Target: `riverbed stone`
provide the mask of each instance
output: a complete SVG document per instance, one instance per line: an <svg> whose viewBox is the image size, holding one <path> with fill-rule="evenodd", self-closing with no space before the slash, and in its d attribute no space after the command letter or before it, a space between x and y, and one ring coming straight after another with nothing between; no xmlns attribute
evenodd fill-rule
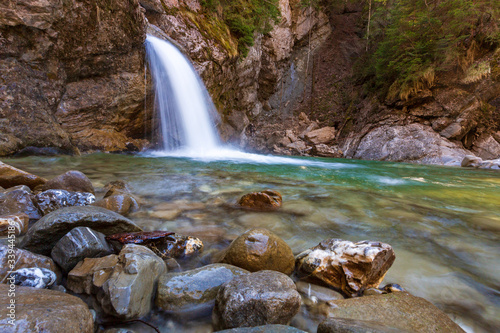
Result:
<svg viewBox="0 0 500 333"><path fill-rule="evenodd" d="M139 210L139 205L136 199L131 194L125 193L120 193L122 194L117 194L106 197L92 204L96 206L102 207L115 212L122 215L126 216L131 213Z"/></svg>
<svg viewBox="0 0 500 333"><path fill-rule="evenodd" d="M60 175L48 181L40 187L40 191L44 191L52 189L66 190L72 192L86 192L90 193L95 194L94 188L90 180L86 175L79 171L72 170Z"/></svg>
<svg viewBox="0 0 500 333"><path fill-rule="evenodd" d="M252 327L243 327L224 330L217 332L220 333L306 333L306 332L291 326L283 325L262 325L264 326Z"/></svg>
<svg viewBox="0 0 500 333"><path fill-rule="evenodd" d="M143 317L150 311L159 276L167 271L165 263L149 249L143 246L128 243L121 251L118 256L112 255L101 258L87 258L81 262L68 274L67 287L72 291L78 293L96 294L96 298L105 314L127 320Z"/></svg>
<svg viewBox="0 0 500 333"><path fill-rule="evenodd" d="M46 288L54 284L57 278L55 273L48 269L44 268L33 267L31 268L22 268L11 273L7 279L7 283L12 283L16 285L41 289Z"/></svg>
<svg viewBox="0 0 500 333"><path fill-rule="evenodd" d="M41 213L32 201L32 195L31 191L28 186L23 185L19 185L8 189L0 193L0 215L8 215L22 213L29 215L29 219L36 220L42 217Z"/></svg>
<svg viewBox="0 0 500 333"><path fill-rule="evenodd" d="M75 227L88 227L92 229L103 233L107 235L123 232L143 231L130 220L116 213L100 207L88 206L82 207L67 207L52 212L45 216L34 224L28 231L21 243L20 247L40 254L48 255L58 240Z"/></svg>
<svg viewBox="0 0 500 333"><path fill-rule="evenodd" d="M391 246L385 243L370 241L363 241L354 243L349 241L338 239L329 239L323 241L318 245L299 254L296 258L296 264L297 270L308 278L317 279L341 291L350 297L357 296L361 294L363 290L372 287L377 288L382 281L395 259L395 255Z"/></svg>
<svg viewBox="0 0 500 333"><path fill-rule="evenodd" d="M344 299L343 295L336 291L325 287L309 283L302 281L298 281L296 284L297 291L302 295L315 303L318 302L328 302L334 300L340 299Z"/></svg>
<svg viewBox="0 0 500 333"><path fill-rule="evenodd" d="M0 236L6 236L10 233L14 234L14 235L18 236L27 232L29 223L29 216L24 213L16 213L18 214L6 215L0 216Z"/></svg>
<svg viewBox="0 0 500 333"><path fill-rule="evenodd" d="M66 272L70 271L82 260L86 258L97 258L113 254L113 248L106 242L104 234L95 231L87 227L78 227L73 229L60 239L55 245L51 252L51 256L56 263Z"/></svg>
<svg viewBox="0 0 500 333"><path fill-rule="evenodd" d="M409 333L408 331L393 327L390 326L390 323L386 324L379 322L374 321L358 320L342 318L330 318L320 323L317 330L317 333L368 333L366 332L375 333Z"/></svg>
<svg viewBox="0 0 500 333"><path fill-rule="evenodd" d="M8 246L4 245L0 245L0 283L7 283L6 279L10 271L15 271L24 268L31 268L35 267L48 269L56 274L58 282L62 278L61 271L51 258L43 255L32 253L32 252L14 247L10 250ZM9 259L9 253L15 256L15 264L11 267L8 261Z"/></svg>
<svg viewBox="0 0 500 333"><path fill-rule="evenodd" d="M132 193L128 184L128 183L122 180L117 180L109 182L105 186L104 184L105 195L104 193L104 198L114 195L126 193Z"/></svg>
<svg viewBox="0 0 500 333"><path fill-rule="evenodd" d="M165 311L172 312L204 312L213 308L218 291L223 284L230 281L237 276L251 273L246 270L231 265L223 264L212 264L196 269L178 273L168 273L161 276L159 280L156 301L156 306Z"/></svg>
<svg viewBox="0 0 500 333"><path fill-rule="evenodd" d="M95 200L95 196L91 193L85 192L72 192L64 190L48 190L43 192L39 193L34 196L33 201L43 215L46 215L51 212L61 208L73 206L84 206L92 204Z"/></svg>
<svg viewBox="0 0 500 333"><path fill-rule="evenodd" d="M16 168L7 164L0 162L0 186L4 188L8 188L20 185L27 185L30 189L34 189L36 186L44 184L47 180L45 179Z"/></svg>
<svg viewBox="0 0 500 333"><path fill-rule="evenodd" d="M247 231L234 240L229 246L222 257L221 262L240 267L251 272L255 272L261 270L274 270L288 275L291 274L294 268L294 258L291 248L280 238L269 230L262 228L255 228Z"/></svg>
<svg viewBox="0 0 500 333"><path fill-rule="evenodd" d="M361 297L331 301L326 313L328 317L340 318L379 323L390 332L396 332L395 330L402 332L458 332L463 333L464 331L443 312L431 303L422 298L414 296L406 292L398 292L382 295ZM320 330L318 327L318 332L333 332L328 330Z"/></svg>
<svg viewBox="0 0 500 333"><path fill-rule="evenodd" d="M278 272L265 270L250 274L242 275L236 277L222 286L218 291L212 318L215 329L224 329L242 327L253 327L268 324L288 324L292 317L298 313L301 303L301 299L292 280L287 276Z"/></svg>
<svg viewBox="0 0 500 333"><path fill-rule="evenodd" d="M264 190L266 191L248 193L241 197L238 203L241 207L248 209L260 211L272 211L276 210L280 208L282 204L282 197L280 193L276 191L272 190Z"/></svg>
<svg viewBox="0 0 500 333"><path fill-rule="evenodd" d="M0 283L0 294L5 296L0 297L0 331L6 333L28 333L32 332L63 333L73 332L84 333L94 333L94 322L92 314L86 304L77 297L53 290L17 286L15 293L16 304L15 311L15 327L8 323L9 306L10 298L6 296L9 290L9 286Z"/></svg>

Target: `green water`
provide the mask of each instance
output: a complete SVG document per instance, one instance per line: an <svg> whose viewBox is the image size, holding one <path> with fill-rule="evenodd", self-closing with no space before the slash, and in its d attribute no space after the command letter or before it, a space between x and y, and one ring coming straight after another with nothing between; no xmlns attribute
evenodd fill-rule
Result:
<svg viewBox="0 0 500 333"><path fill-rule="evenodd" d="M95 187L100 188L109 181L121 179L127 181L143 202L141 210L130 218L147 230L166 230L198 236L204 240L207 254L213 249L222 249L235 237L251 227L266 227L281 237L298 253L327 238L340 238L357 241L366 239L390 243L396 251L396 260L384 281L399 283L413 294L427 299L442 309L469 331L486 332L500 330L500 173L495 171L348 160L314 159L301 159L299 165L278 165L224 162L202 162L184 158L159 158L103 154L97 154L80 157L31 157L16 159L3 159L4 162L48 178L72 169L80 170L89 176ZM275 189L283 195L283 209L277 212L259 213L240 210L232 206L242 194L263 189ZM173 220L168 221L148 216L156 204L175 200L182 200L206 203L206 208L195 211L186 211ZM169 321L166 327L180 331L204 332L211 329L206 322L181 323ZM291 322L297 326L304 326L307 318ZM194 267L204 264L206 258L189 264Z"/></svg>

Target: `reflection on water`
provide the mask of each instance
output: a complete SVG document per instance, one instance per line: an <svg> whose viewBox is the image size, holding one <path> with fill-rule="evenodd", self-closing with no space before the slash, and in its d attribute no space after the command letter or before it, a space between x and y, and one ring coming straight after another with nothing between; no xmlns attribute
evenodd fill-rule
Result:
<svg viewBox="0 0 500 333"><path fill-rule="evenodd" d="M294 163L276 164L248 159L237 163L225 161L221 158L209 161L184 158L96 154L80 157L31 157L19 159L3 159L6 163L48 178L71 169L83 171L98 188L111 180L124 179L144 201L143 209L130 218L147 230L162 229L201 237L205 242L208 255L188 264L193 267L208 263L211 249L222 249L232 239L250 227L266 227L284 239L296 254L324 239L334 237L357 241L366 239L387 242L394 247L397 257L384 282L397 282L415 295L426 298L442 309L469 331L480 332L496 331L499 327L500 307L500 173L491 171L376 162L320 159L292 159ZM231 207L243 193L263 189L276 189L283 195L284 206L279 212L258 213L239 210ZM187 210L169 222L150 215L152 208L161 202L183 200L205 203L204 208L196 210ZM197 332L210 330L206 320L182 324L166 320L165 328Z"/></svg>

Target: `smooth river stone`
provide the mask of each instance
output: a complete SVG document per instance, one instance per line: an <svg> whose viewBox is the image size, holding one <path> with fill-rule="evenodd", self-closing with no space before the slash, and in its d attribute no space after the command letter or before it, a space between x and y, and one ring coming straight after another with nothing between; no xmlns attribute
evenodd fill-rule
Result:
<svg viewBox="0 0 500 333"><path fill-rule="evenodd" d="M217 293L222 284L232 280L234 277L245 274L250 274L246 270L233 266L225 264L214 264L195 269L178 273L171 273L165 274L160 277L156 299L156 306L165 311L174 312L198 312L202 313L212 309L214 305Z"/></svg>
<svg viewBox="0 0 500 333"><path fill-rule="evenodd" d="M92 204L94 205L105 208L112 211L125 216L129 214L138 210L139 209L139 205L137 201L131 194L127 193L121 193L106 197Z"/></svg>
<svg viewBox="0 0 500 333"><path fill-rule="evenodd" d="M30 189L34 189L36 186L44 184L47 180L43 178L37 176L16 168L7 164L0 162L0 186L4 188L8 188L13 187L19 185L27 185Z"/></svg>
<svg viewBox="0 0 500 333"><path fill-rule="evenodd" d="M9 215L21 213L28 215L30 219L36 220L42 217L41 213L32 201L32 195L31 191L28 186L20 185L0 192L0 215Z"/></svg>
<svg viewBox="0 0 500 333"><path fill-rule="evenodd" d="M92 193L84 192L72 192L64 190L49 190L36 194L33 199L34 204L35 204L44 216L51 212L61 208L73 206L84 206L89 205L95 202L95 197Z"/></svg>
<svg viewBox="0 0 500 333"><path fill-rule="evenodd" d="M5 333L26 333L30 332L65 333L94 333L94 322L92 314L87 305L77 297L60 292L51 290L17 286L15 293L15 327L8 322L10 319L8 316L10 309L8 308L10 300L7 296L9 291L9 286L4 284L0 284L0 323L0 332Z"/></svg>
<svg viewBox="0 0 500 333"><path fill-rule="evenodd" d="M8 283L13 282L13 284L20 286L30 287L42 289L50 286L55 283L57 278L55 273L48 269L44 268L32 267L34 268L23 268L15 271L10 274L8 279ZM14 278L11 281L10 278Z"/></svg>
<svg viewBox="0 0 500 333"><path fill-rule="evenodd" d="M100 207L86 206L82 207L68 207L57 210L48 214L34 224L28 231L21 243L20 247L40 254L49 255L55 244L67 233L74 228L82 226L90 228L108 235L123 232L143 231L130 220L116 213Z"/></svg>
<svg viewBox="0 0 500 333"><path fill-rule="evenodd" d="M65 190L73 192L87 192L93 194L95 194L94 188L91 182L87 176L79 171L73 170L57 176L50 180L40 187L40 190L44 191L52 189L56 189Z"/></svg>
<svg viewBox="0 0 500 333"><path fill-rule="evenodd" d="M395 255L391 246L385 243L368 241L363 241L355 243L348 241L337 239L329 239L323 241L318 245L299 254L296 258L296 264L297 270L308 278L313 278L318 279L343 292L350 297L358 296L365 289L372 288L377 288L382 281L395 259Z"/></svg>
<svg viewBox="0 0 500 333"><path fill-rule="evenodd" d="M59 240L55 245L51 252L51 256L56 263L66 272L68 272L72 269L82 260L86 258L97 258L113 254L113 248L106 242L104 234L95 231L87 227L78 227L73 229Z"/></svg>
<svg viewBox="0 0 500 333"><path fill-rule="evenodd" d="M267 190L260 192L253 192L245 195L241 197L238 203L241 207L248 209L260 211L272 211L276 210L280 208L282 204L282 197L280 193L276 191L272 190Z"/></svg>

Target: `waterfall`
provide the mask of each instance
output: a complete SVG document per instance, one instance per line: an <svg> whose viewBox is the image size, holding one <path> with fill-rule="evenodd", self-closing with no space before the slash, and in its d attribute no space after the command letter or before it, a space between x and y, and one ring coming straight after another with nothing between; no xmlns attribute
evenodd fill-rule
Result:
<svg viewBox="0 0 500 333"><path fill-rule="evenodd" d="M169 42L147 34L146 43L146 51L155 91L155 100L154 105L156 116L160 121L159 128L162 140L161 149L168 152L182 151L192 154L201 153L216 150L219 145L218 136L213 119L217 114L215 107L202 81L189 61L176 47Z"/></svg>

